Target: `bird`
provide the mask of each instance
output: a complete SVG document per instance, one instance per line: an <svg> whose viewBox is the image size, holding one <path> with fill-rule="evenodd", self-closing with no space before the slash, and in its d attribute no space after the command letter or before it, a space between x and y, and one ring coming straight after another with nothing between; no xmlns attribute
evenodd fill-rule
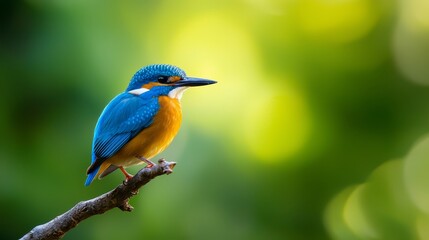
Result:
<svg viewBox="0 0 429 240"><path fill-rule="evenodd" d="M87 170L87 177L84 185L89 186L96 176L100 179L118 169L125 175L125 182L134 177L124 169L130 166L146 163L148 167L152 167L154 163L149 160L167 148L178 132L182 121L182 113L180 100L185 90L191 87L214 84L216 81L200 78L188 77L183 69L169 64L153 64L141 68L133 75L126 90L113 98L103 110L95 126L92 146L91 163Z"/></svg>

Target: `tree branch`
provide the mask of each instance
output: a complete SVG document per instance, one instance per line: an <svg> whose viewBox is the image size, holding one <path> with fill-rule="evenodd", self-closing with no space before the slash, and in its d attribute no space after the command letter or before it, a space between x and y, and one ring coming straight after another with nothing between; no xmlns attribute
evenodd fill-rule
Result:
<svg viewBox="0 0 429 240"><path fill-rule="evenodd" d="M120 185L111 191L90 200L79 202L72 208L63 214L56 217L52 220L44 224L37 226L21 238L21 240L50 239L60 239L71 229L78 225L82 221L94 215L102 214L109 210L117 207L123 211L132 211L133 207L129 203L129 199L138 193L138 190L154 178L158 176L171 173L176 163L172 162L168 162L161 158L152 168L143 168L132 178L127 182Z"/></svg>

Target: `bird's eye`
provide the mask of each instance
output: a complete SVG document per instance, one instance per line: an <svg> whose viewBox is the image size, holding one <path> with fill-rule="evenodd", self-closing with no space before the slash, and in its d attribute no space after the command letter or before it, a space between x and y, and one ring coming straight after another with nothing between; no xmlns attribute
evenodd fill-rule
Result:
<svg viewBox="0 0 429 240"><path fill-rule="evenodd" d="M163 84L168 83L169 78L166 76L162 76L158 77L158 82L161 83L165 83Z"/></svg>

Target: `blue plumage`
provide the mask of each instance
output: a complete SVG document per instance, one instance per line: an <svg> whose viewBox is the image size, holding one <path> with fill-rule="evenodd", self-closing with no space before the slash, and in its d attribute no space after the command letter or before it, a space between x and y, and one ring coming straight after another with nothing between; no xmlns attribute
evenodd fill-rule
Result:
<svg viewBox="0 0 429 240"><path fill-rule="evenodd" d="M104 160L111 157L116 153L128 142L138 134L142 130L151 124L154 116L159 109L159 105L156 93L161 91L148 91L138 96L125 92L114 98L106 107L103 111L95 128L92 150L92 159L91 164L95 163L95 161L99 161L99 164L95 165L93 170L88 172L90 173L94 172L95 174L89 174L87 179L88 185L96 175L98 168ZM163 91L167 93L169 91Z"/></svg>
<svg viewBox="0 0 429 240"><path fill-rule="evenodd" d="M94 136L93 149L95 155L99 158L109 158L115 153L138 132L151 123L151 120L156 111L147 112L143 115L142 111L144 111L143 107L147 105L156 110L158 107L157 99L143 99L128 93L122 93L113 100L106 108L103 112L96 127Z"/></svg>
<svg viewBox="0 0 429 240"><path fill-rule="evenodd" d="M148 127L152 122L153 118L159 109L158 96L163 95L167 95L170 90L169 88L162 87L155 87L150 91L146 92L138 96L126 92L119 95L112 100L103 111L97 124L95 129L93 145L93 157L105 159L111 157L142 130Z"/></svg>
<svg viewBox="0 0 429 240"><path fill-rule="evenodd" d="M142 130L150 125L154 116L159 109L159 105L157 99L144 96L138 96L125 92L116 97L106 106L101 115L95 129L92 150L92 165L96 161L100 162L94 166L93 170L88 173L98 172L98 168L105 159L111 157ZM91 182L95 175L89 174L87 181ZM144 95L150 95L148 91L147 94L141 94Z"/></svg>

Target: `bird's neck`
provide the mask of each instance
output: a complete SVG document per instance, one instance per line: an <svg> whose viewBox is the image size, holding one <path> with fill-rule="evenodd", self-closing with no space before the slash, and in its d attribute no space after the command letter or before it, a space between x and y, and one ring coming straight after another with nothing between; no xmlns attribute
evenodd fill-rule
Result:
<svg viewBox="0 0 429 240"><path fill-rule="evenodd" d="M172 125L173 131L173 132L177 132L178 128L179 128L181 123L182 117L181 105L179 99L175 98L172 98L168 96L160 96L158 99L160 105L160 109L157 115L168 125Z"/></svg>

